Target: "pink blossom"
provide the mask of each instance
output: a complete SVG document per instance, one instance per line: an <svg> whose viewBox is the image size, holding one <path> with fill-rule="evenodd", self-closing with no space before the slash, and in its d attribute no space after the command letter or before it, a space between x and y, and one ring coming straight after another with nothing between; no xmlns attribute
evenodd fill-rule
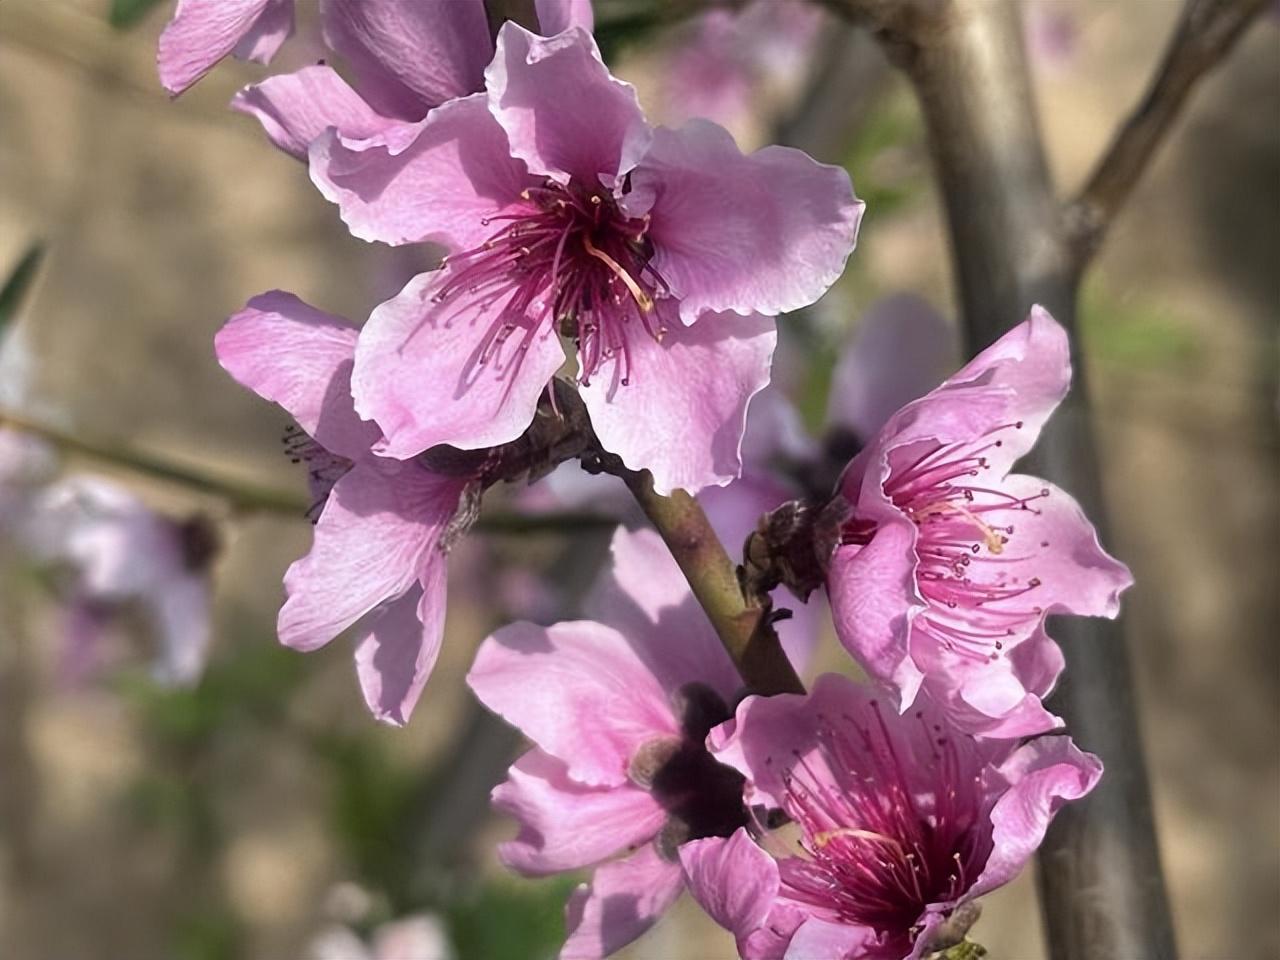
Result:
<svg viewBox="0 0 1280 960"><path fill-rule="evenodd" d="M838 277L853 245L861 209L842 170L818 164L797 151L774 146L744 157L725 131L700 121L675 131L648 127L632 89L609 75L590 36L578 28L544 39L508 22L499 35L496 54L485 74L488 92L449 101L415 124L398 124L375 136L354 139L332 129L311 144L312 177L358 237L391 243L438 242L455 251L441 271L422 275L373 313L360 338L352 380L357 410L386 433L378 453L405 459L441 442L468 449L512 441L526 428L548 379L564 364L561 331L576 340L578 375L595 430L605 447L634 469L651 468L660 491L725 483L740 471L739 443L748 400L765 385L776 335L770 315L811 303Z"/></svg>
<svg viewBox="0 0 1280 960"><path fill-rule="evenodd" d="M38 562L53 567L61 576L55 580L63 608L66 645L64 661L69 680L81 680L97 661L104 631L126 607L137 607L147 616L158 646L152 673L161 684L193 684L203 671L211 638L210 564L217 545L215 535L201 516L181 522L156 512L126 489L104 478L77 474L52 483L31 499L20 533L21 539Z"/></svg>
<svg viewBox="0 0 1280 960"><path fill-rule="evenodd" d="M380 436L376 427L356 417L350 395L350 377L357 330L342 319L316 310L289 294L276 291L256 297L224 326L215 339L219 362L243 385L286 409L299 425L285 433L286 452L306 464L319 511L311 553L291 566L285 576L287 599L278 617L278 634L284 644L302 651L315 650L357 623L355 660L360 684L368 705L378 719L397 725L406 722L434 665L442 638L446 598L446 554L453 522L472 477L440 475L417 462L387 461L369 452Z"/></svg>
<svg viewBox="0 0 1280 960"><path fill-rule="evenodd" d="M270 78L241 90L232 101L232 108L257 118L273 142L283 150L305 161L310 143L331 127L345 137L359 140L384 134L395 140L394 129L404 121L421 121L432 109L452 99L481 91L486 67L494 56L494 45L483 0L322 0L319 10L324 41L349 68L353 86L326 62ZM576 26L591 31L593 19L590 0L535 0L541 33L551 35Z"/></svg>
<svg viewBox="0 0 1280 960"><path fill-rule="evenodd" d="M680 856L691 892L712 917L735 934L744 959L915 960L931 950L937 929L961 906L1008 882L1022 869L1041 842L1051 819L1064 802L1089 794L1103 771L1097 758L1078 750L1066 736L1043 737L1019 747L1016 741L978 740L958 729L924 697L903 717L865 686L828 673L807 696L748 697L738 708L734 722L715 729L708 740L714 757L742 773L753 810L781 810L800 832L799 842L783 841L758 820L725 837L702 838L681 847Z"/></svg>
<svg viewBox="0 0 1280 960"><path fill-rule="evenodd" d="M1058 722L1041 704L1062 669L1061 652L1044 630L1048 613L1116 616L1121 592L1132 583L1128 570L1099 547L1095 531L1071 496L1043 480L1009 472L1012 464L1032 447L1042 426L1069 388L1070 368L1066 334L1047 312L1036 306L1026 320L933 391L892 414L873 441L848 465L839 487L851 513L843 528L843 543L832 556L827 584L840 640L873 677L894 691L904 709L923 686L961 728L990 737L1028 735L1048 730Z"/></svg>
<svg viewBox="0 0 1280 960"><path fill-rule="evenodd" d="M499 846L502 863L526 875L540 875L594 866L592 881L574 892L567 907L568 938L562 958L601 958L641 935L675 901L684 886L675 849L697 837L727 836L746 822L740 775L712 761L703 744L708 730L730 716L729 705L741 681L661 541L652 531L618 531L613 540L613 566L588 600L588 612L599 620L559 623L547 628L523 622L502 628L481 645L467 682L482 702L521 730L535 745L510 768L507 781L493 791L494 805L519 821L518 837Z"/></svg>

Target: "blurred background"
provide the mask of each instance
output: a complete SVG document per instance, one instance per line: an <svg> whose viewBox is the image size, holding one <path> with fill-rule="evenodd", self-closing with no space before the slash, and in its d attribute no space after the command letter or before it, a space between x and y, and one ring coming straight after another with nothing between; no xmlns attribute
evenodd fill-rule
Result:
<svg viewBox="0 0 1280 960"><path fill-rule="evenodd" d="M0 408L110 451L136 451L179 467L281 492L301 507L232 510L222 497L63 449L63 475L104 475L200 537L192 568L212 590L212 639L203 675L192 685L158 683L151 668L161 636L127 611L67 608L65 584L0 537L0 954L18 960L358 960L382 923L409 915L463 960L552 957L563 934L561 907L576 878L522 882L500 870L493 845L515 828L488 815L484 798L521 747L516 735L478 711L461 682L476 644L501 621L567 619L607 548L608 532L468 539L452 561L447 644L409 727L378 727L364 710L344 641L303 657L278 647L273 630L284 568L309 546L302 471L279 453L285 415L236 386L212 358L213 332L253 294L281 287L330 312L361 319L426 261L351 238L296 162L271 148L254 122L225 108L233 91L263 71L229 61L173 104L154 76L155 43L173 4L140 0L6 0L0 6L0 277L41 244L32 284L0 340ZM1164 856L1185 957L1224 960L1280 957L1280 622L1277 379L1280 306L1280 23L1265 17L1202 87L1117 223L1085 287L1084 336L1118 554L1138 578L1125 603ZM776 384L819 432L834 358L868 306L886 294L912 290L953 316L946 240L915 103L869 39L792 0L756 0L735 17L723 11L653 30L628 22L599 36L614 70L636 84L651 118L672 124L702 114L729 126L744 147L781 140L848 168L869 210L846 278L815 310L783 322ZM1021 4L1045 137L1059 188L1074 190L1145 83L1180 7L1164 0L1029 0ZM990 898L975 936L999 959L1043 957L1031 872ZM624 955L632 960L733 957L730 941L686 901ZM306 40L307 3L302 31L272 72L319 57ZM94 615L91 651L75 617ZM820 663L843 665L827 636Z"/></svg>

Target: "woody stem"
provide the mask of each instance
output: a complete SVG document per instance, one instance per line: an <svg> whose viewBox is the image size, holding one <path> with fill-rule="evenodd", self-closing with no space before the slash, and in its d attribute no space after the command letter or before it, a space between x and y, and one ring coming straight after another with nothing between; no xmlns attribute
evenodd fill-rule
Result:
<svg viewBox="0 0 1280 960"><path fill-rule="evenodd" d="M650 474L624 471L619 474L668 547L746 684L752 691L760 694L803 693L803 686L783 651L770 618L771 611L767 598L749 598L744 595L737 570L697 501L680 489L667 498L656 493Z"/></svg>

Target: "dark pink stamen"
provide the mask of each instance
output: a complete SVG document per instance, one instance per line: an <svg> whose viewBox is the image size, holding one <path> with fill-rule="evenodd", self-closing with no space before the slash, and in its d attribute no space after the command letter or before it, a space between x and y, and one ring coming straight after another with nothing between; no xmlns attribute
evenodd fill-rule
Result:
<svg viewBox="0 0 1280 960"><path fill-rule="evenodd" d="M1023 499L977 480L991 470L986 453L1003 445L999 434L1023 427L1020 422L996 427L974 444L940 444L907 464L895 466L883 488L890 501L917 524L917 586L930 607L915 619L915 626L952 653L975 660L999 658L1009 637L1043 612L1039 606L1016 601L1041 587L1037 577L1024 579L1009 572L1008 565L1026 558L1004 556L1016 534L1018 514L1039 513L1033 502L1049 495L1048 488ZM868 544L876 532L877 524L856 516L846 523L842 534L844 543Z"/></svg>
<svg viewBox="0 0 1280 960"><path fill-rule="evenodd" d="M478 362L488 363L518 329L523 333L518 352L525 353L532 338L555 328L577 340L581 381L585 385L606 361L619 360L619 383L628 384L631 373L630 334L636 329L660 341L666 331L656 315L655 300L668 294L667 286L649 263L652 255L647 218L628 218L619 208L612 193L596 183L592 188L575 180L566 186L550 180L525 190L518 202L481 223L504 224L479 247L445 258L449 276L434 297L440 303L465 295L481 312L505 300L482 335Z"/></svg>
<svg viewBox="0 0 1280 960"><path fill-rule="evenodd" d="M819 730L819 759L796 758L784 777L786 786L785 811L803 830L799 855L781 859L780 868L786 895L833 913L847 923L870 926L886 938L913 938L928 905L958 899L981 873L992 847L981 775L983 764L969 745L928 726L921 713L916 716L918 728L907 735L892 735L874 700L860 717L822 718Z"/></svg>

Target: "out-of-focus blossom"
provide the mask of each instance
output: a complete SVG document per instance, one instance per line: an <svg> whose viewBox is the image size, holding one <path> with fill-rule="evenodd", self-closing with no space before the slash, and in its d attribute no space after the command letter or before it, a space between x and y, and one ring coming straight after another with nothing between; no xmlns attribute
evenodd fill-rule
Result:
<svg viewBox="0 0 1280 960"><path fill-rule="evenodd" d="M1013 879L1037 849L1054 814L1065 802L1087 795L1103 772L1097 757L1079 751L1066 736L1043 737L1021 746L1015 741L978 740L957 729L924 696L903 717L867 687L830 673L820 678L809 696L748 697L737 709L735 723L719 727L710 735L713 756L742 773L753 809L781 809L801 837L785 841L757 821L729 836L689 842L679 851L691 891L712 917L735 934L744 960L773 960L780 957L836 960L915 960L936 947L939 928L962 906Z"/></svg>
<svg viewBox="0 0 1280 960"><path fill-rule="evenodd" d="M178 0L174 15L160 37L157 60L162 85L175 97L182 93L228 55L259 63L268 63L293 30L294 0Z"/></svg>
<svg viewBox="0 0 1280 960"><path fill-rule="evenodd" d="M799 0L757 0L740 10L713 8L693 20L666 54L659 86L663 118L676 124L695 117L705 117L737 130L759 102L777 87L795 85L806 76L825 14L817 5Z"/></svg>
<svg viewBox="0 0 1280 960"><path fill-rule="evenodd" d="M386 133L391 143L400 143L394 130L403 121L421 121L432 109L452 99L481 91L485 72L495 49L483 0L422 0L322 0L319 10L324 41L351 70L354 86L348 84L331 65L320 63L246 87L232 100L232 108L257 118L272 141L283 150L305 161L310 143L331 127L347 138L358 139ZM535 0L540 31L548 36L576 26L590 32L593 20L590 0Z"/></svg>
<svg viewBox="0 0 1280 960"><path fill-rule="evenodd" d="M1035 306L1028 318L936 389L898 410L846 469L839 488L850 512L831 562L827 584L840 640L873 678L892 689L904 710L923 686L960 728L990 736L1031 735L1051 728L1058 722L1041 704L1062 669L1061 652L1045 631L1045 617L1052 613L1116 616L1121 592L1133 582L1127 569L1101 549L1092 526L1070 495L1040 479L1008 472L1015 461L1029 450L1070 385L1067 335L1045 310Z"/></svg>
<svg viewBox="0 0 1280 960"><path fill-rule="evenodd" d="M358 237L394 243L437 241L456 251L440 272L419 276L398 296L375 310L361 335L352 379L357 408L387 434L378 452L405 459L439 443L470 449L512 441L528 426L541 391L565 360L558 333L574 337L582 393L601 443L631 467L652 469L659 491L725 483L740 471L739 442L748 401L766 382L776 333L769 315L812 303L839 275L853 244L862 208L843 170L819 165L798 151L775 146L744 157L726 132L710 123L692 123L677 131L647 126L631 88L609 75L590 36L574 29L545 40L509 22L500 32L496 57L486 72L487 94L452 100L416 124L401 124L379 136L352 140L330 129L311 148L312 175Z"/></svg>
<svg viewBox="0 0 1280 960"><path fill-rule="evenodd" d="M494 805L518 819L519 835L498 848L503 863L524 874L537 876L594 866L592 882L577 889L567 905L568 938L562 958L600 958L640 936L674 902L684 886L676 852L680 844L700 837L728 835L747 822L739 774L712 761L703 743L710 728L727 719L740 680L680 572L654 532L618 530L613 543L613 566L588 600L588 610L598 620L561 623L545 628L522 622L501 629L482 644L467 681L481 702L521 729L536 745L510 768L507 781L494 790Z"/></svg>
<svg viewBox="0 0 1280 960"><path fill-rule="evenodd" d="M42 486L53 478L57 470L57 457L47 443L28 433L0 426L0 539L14 537L20 527L30 516L31 503Z"/></svg>
<svg viewBox="0 0 1280 960"><path fill-rule="evenodd" d="M368 943L349 927L337 926L326 929L311 942L305 960L454 960L456 955L441 922L433 916L418 913L381 925L374 930Z"/></svg>
<svg viewBox="0 0 1280 960"><path fill-rule="evenodd" d="M878 300L869 307L846 344L833 371L827 407L826 432L842 432L861 447L871 440L893 412L935 388L958 363L960 352L955 330L931 304L916 295L900 293Z"/></svg>
<svg viewBox="0 0 1280 960"><path fill-rule="evenodd" d="M446 599L446 553L470 477L437 474L420 463L382 460L369 451L381 436L375 426L356 417L350 394L350 375L357 331L343 319L316 310L291 295L275 291L255 298L216 335L219 362L243 385L286 409L299 426L285 434L286 451L297 461L306 463L319 514L311 553L291 566L285 576L287 599L278 616L280 641L304 652L317 649L357 622L356 669L366 701L378 719L398 725L406 722L436 661L442 639Z"/></svg>
<svg viewBox="0 0 1280 960"><path fill-rule="evenodd" d="M1029 54L1033 63L1049 70L1061 70L1069 66L1076 58L1079 48L1079 10L1077 4L1069 0L1034 0L1024 6L1024 30Z"/></svg>
<svg viewBox="0 0 1280 960"><path fill-rule="evenodd" d="M55 568L67 633L65 662L71 679L77 680L96 661L104 630L125 608L138 608L146 615L159 648L152 672L161 683L186 684L195 682L203 670L211 638L211 601L210 566L217 547L216 534L202 516L180 521L156 513L131 492L104 478L77 474L52 483L30 501L30 511L21 524L21 539L37 562Z"/></svg>

